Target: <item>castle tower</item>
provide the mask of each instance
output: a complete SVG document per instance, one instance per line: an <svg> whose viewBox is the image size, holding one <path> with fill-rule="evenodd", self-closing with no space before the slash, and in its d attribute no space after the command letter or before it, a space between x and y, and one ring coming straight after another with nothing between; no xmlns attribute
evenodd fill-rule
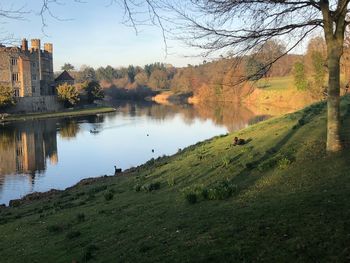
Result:
<svg viewBox="0 0 350 263"><path fill-rule="evenodd" d="M40 47L41 49L41 44L40 39L32 39L31 42L31 48L32 52L38 52L38 58L39 74L39 79L41 82L42 78L42 74L41 59L41 52Z"/></svg>
<svg viewBox="0 0 350 263"><path fill-rule="evenodd" d="M52 43L45 43L44 46L44 50L51 54L53 53L53 47Z"/></svg>
<svg viewBox="0 0 350 263"><path fill-rule="evenodd" d="M28 51L28 43L27 39L23 38L25 39L22 39L22 41L21 50L25 52Z"/></svg>
<svg viewBox="0 0 350 263"><path fill-rule="evenodd" d="M40 39L32 39L31 42L31 48L33 51L37 51L41 49L40 48L41 44Z"/></svg>
<svg viewBox="0 0 350 263"><path fill-rule="evenodd" d="M53 47L52 43L45 43L44 46L44 54L43 52L44 59L42 67L43 67L43 77L46 81L47 86L46 90L46 94L49 95L53 95L55 92L54 84L53 83L54 79L53 66Z"/></svg>

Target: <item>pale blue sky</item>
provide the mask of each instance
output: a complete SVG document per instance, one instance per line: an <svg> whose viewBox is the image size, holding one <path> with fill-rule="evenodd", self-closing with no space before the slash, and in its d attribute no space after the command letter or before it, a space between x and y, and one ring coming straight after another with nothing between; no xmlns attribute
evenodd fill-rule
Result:
<svg viewBox="0 0 350 263"><path fill-rule="evenodd" d="M143 65L157 61L166 63L170 63L176 66L181 66L189 64L196 64L202 61L204 58L184 57L196 54L196 51L190 49L180 42L169 42L169 51L166 58L165 47L160 29L156 27L141 27L138 36L133 29L122 24L123 18L123 8L115 4L108 6L111 0L91 0L86 3L79 4L72 1L63 1L65 5L53 6L52 10L56 16L65 21L59 21L46 16L48 27L45 28L45 35L42 31L42 24L40 16L33 14L38 12L41 8L42 0L0 0L0 8L5 9L13 8L14 10L24 5L24 10L32 10L34 13L25 15L25 20L1 20L0 30L12 34L16 39L20 39L24 37L28 39L35 38L42 38L42 43L51 41L54 45L54 64L55 70L59 70L66 61L78 68L82 65L89 65L95 67L110 65L115 67L122 66L126 66L130 64L139 65Z"/></svg>

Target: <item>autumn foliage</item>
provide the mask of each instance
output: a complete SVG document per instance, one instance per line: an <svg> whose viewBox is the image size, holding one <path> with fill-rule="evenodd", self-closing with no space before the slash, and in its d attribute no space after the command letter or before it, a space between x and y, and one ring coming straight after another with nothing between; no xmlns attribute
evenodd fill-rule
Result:
<svg viewBox="0 0 350 263"><path fill-rule="evenodd" d="M0 108L2 108L15 104L14 92L13 88L12 88L8 86L0 86Z"/></svg>

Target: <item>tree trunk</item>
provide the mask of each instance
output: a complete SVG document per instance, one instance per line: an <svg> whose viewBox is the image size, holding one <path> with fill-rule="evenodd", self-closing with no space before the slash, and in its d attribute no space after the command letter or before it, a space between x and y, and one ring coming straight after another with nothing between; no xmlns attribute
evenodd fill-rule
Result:
<svg viewBox="0 0 350 263"><path fill-rule="evenodd" d="M342 150L342 146L340 138L340 90L340 67L341 47L332 47L328 53L328 68L329 72L328 91L328 101L327 108L328 112L327 121L328 119L327 128L327 152L338 152Z"/></svg>

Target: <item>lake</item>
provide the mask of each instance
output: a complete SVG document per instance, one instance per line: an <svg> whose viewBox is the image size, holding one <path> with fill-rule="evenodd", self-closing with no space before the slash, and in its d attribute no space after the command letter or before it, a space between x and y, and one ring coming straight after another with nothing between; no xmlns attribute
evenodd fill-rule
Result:
<svg viewBox="0 0 350 263"><path fill-rule="evenodd" d="M183 148L214 136L240 129L267 118L267 115L257 115L241 106L220 106L207 104L194 106L186 105L160 105L151 103L124 103L115 105L118 111L112 113L85 117L52 119L17 122L0 126L0 203L8 204L11 199L17 199L29 193L37 191L41 192L53 189L64 189L75 184L85 178L114 174L114 164L123 169L139 165L152 158L176 153L179 148Z"/></svg>

